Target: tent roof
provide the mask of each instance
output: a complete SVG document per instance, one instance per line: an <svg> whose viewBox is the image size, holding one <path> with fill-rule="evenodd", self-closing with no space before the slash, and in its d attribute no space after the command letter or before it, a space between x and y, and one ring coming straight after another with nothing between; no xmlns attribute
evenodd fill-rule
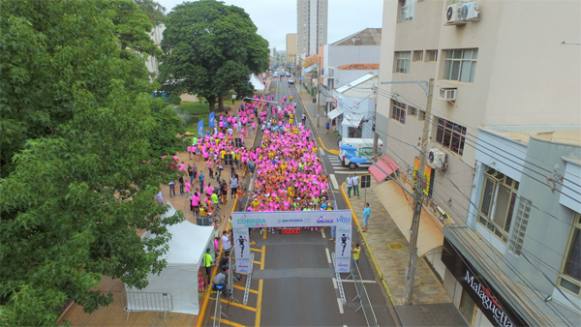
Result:
<svg viewBox="0 0 581 327"><path fill-rule="evenodd" d="M265 90L265 86L255 74L251 74L253 75L250 75L250 80L249 80L253 87L256 91L263 91Z"/></svg>
<svg viewBox="0 0 581 327"><path fill-rule="evenodd" d="M213 234L213 226L202 226L196 225L186 220L185 220L177 224L169 226L168 228L171 238L168 243L168 250L165 254L164 257L168 264L199 264L202 257ZM176 210L171 205L163 216L170 216L174 214Z"/></svg>

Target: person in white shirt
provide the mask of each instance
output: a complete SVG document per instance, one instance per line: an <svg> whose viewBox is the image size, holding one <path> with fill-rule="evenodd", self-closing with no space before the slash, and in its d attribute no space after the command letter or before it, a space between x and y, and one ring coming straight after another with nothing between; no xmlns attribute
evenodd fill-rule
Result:
<svg viewBox="0 0 581 327"><path fill-rule="evenodd" d="M349 199L351 197L351 193L353 189L353 180L352 176L348 176L346 180L347 184L348 194Z"/></svg>
<svg viewBox="0 0 581 327"><path fill-rule="evenodd" d="M353 175L352 178L352 182L354 194L355 195L359 198L360 197L359 186L359 177L357 175Z"/></svg>
<svg viewBox="0 0 581 327"><path fill-rule="evenodd" d="M224 231L222 237L221 236L222 245L222 249L223 249L226 256L228 256L232 247L232 243L231 242L227 231Z"/></svg>

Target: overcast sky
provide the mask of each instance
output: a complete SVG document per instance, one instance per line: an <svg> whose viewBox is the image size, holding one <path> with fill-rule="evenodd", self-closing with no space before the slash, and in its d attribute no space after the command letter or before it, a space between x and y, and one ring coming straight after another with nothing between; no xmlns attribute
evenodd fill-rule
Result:
<svg viewBox="0 0 581 327"><path fill-rule="evenodd" d="M296 0L227 0L223 2L244 8L254 22L258 29L258 33L268 40L270 48L275 47L279 50L285 50L285 37L287 33L296 33L297 20L296 15ZM328 43L331 43L363 29L369 27L382 27L382 0L329 0L328 17ZM156 0L166 8L166 14L175 6L186 1L182 0Z"/></svg>

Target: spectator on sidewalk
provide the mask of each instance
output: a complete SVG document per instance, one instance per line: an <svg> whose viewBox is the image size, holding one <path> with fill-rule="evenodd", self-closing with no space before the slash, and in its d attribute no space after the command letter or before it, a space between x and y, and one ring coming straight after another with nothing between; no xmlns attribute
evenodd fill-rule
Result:
<svg viewBox="0 0 581 327"><path fill-rule="evenodd" d="M365 207L363 210L363 223L364 227L363 228L363 232L367 232L369 219L371 215L371 211L370 204L368 203L366 203Z"/></svg>
<svg viewBox="0 0 581 327"><path fill-rule="evenodd" d="M183 197L184 191L184 179L183 175L180 175L178 179L180 195L182 195Z"/></svg>
<svg viewBox="0 0 581 327"><path fill-rule="evenodd" d="M353 189L353 178L352 176L348 176L346 180L347 183L348 197L351 198L351 194Z"/></svg>
<svg viewBox="0 0 581 327"><path fill-rule="evenodd" d="M169 183L170 198L171 197L172 197L176 195L175 184L175 183L174 179L171 179Z"/></svg>
<svg viewBox="0 0 581 327"><path fill-rule="evenodd" d="M200 193L204 194L204 175L202 171L200 171L198 178L200 186Z"/></svg>
<svg viewBox="0 0 581 327"><path fill-rule="evenodd" d="M206 252L203 257L202 262L203 260L203 265L205 269L207 280L207 284L211 283L210 282L212 266L213 266L213 261L214 261L211 254L210 248L207 248Z"/></svg>
<svg viewBox="0 0 581 327"><path fill-rule="evenodd" d="M235 174L234 175L231 179L230 183L231 193L231 198L234 198L237 192L238 186L238 176L239 175Z"/></svg>
<svg viewBox="0 0 581 327"><path fill-rule="evenodd" d="M359 198L360 198L359 185L360 182L359 177L358 175L353 175L352 178L352 182L354 194L355 195Z"/></svg>

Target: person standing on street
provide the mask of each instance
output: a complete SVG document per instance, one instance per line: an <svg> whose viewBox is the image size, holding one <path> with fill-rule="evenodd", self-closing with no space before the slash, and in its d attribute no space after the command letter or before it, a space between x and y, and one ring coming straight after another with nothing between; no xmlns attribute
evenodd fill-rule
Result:
<svg viewBox="0 0 581 327"><path fill-rule="evenodd" d="M200 193L203 194L204 192L204 175L202 171L200 171L198 178L200 186Z"/></svg>
<svg viewBox="0 0 581 327"><path fill-rule="evenodd" d="M175 180L173 179L171 179L169 183L170 198L171 197L176 196L175 184Z"/></svg>
<svg viewBox="0 0 581 327"><path fill-rule="evenodd" d="M359 198L360 198L359 185L359 176L357 175L353 175L352 178L352 182L354 194L355 195Z"/></svg>
<svg viewBox="0 0 581 327"><path fill-rule="evenodd" d="M231 194L231 198L234 198L236 195L238 187L238 175L236 174L234 174L230 181Z"/></svg>
<svg viewBox="0 0 581 327"><path fill-rule="evenodd" d="M371 211L370 204L368 203L366 203L366 205L364 209L363 210L363 224L364 222L363 232L367 232L368 228L368 222L371 215Z"/></svg>
<svg viewBox="0 0 581 327"><path fill-rule="evenodd" d="M222 244L222 248L226 257L229 256L229 255L232 245L227 231L223 231L223 234L221 238Z"/></svg>
<svg viewBox="0 0 581 327"><path fill-rule="evenodd" d="M180 194L181 195L183 196L184 192L184 180L183 175L180 175L178 179L179 184L179 188Z"/></svg>
<svg viewBox="0 0 581 327"><path fill-rule="evenodd" d="M212 257L210 248L207 248L206 252L203 257L202 259L206 274L207 280L207 284L210 284L212 265L213 267L213 261L214 261Z"/></svg>
<svg viewBox="0 0 581 327"><path fill-rule="evenodd" d="M353 180L352 176L348 176L346 180L347 184L348 193L348 197L351 198L351 194L353 189Z"/></svg>
<svg viewBox="0 0 581 327"><path fill-rule="evenodd" d="M355 263L358 264L359 262L361 251L360 243L356 243L356 244L352 251L352 257Z"/></svg>

